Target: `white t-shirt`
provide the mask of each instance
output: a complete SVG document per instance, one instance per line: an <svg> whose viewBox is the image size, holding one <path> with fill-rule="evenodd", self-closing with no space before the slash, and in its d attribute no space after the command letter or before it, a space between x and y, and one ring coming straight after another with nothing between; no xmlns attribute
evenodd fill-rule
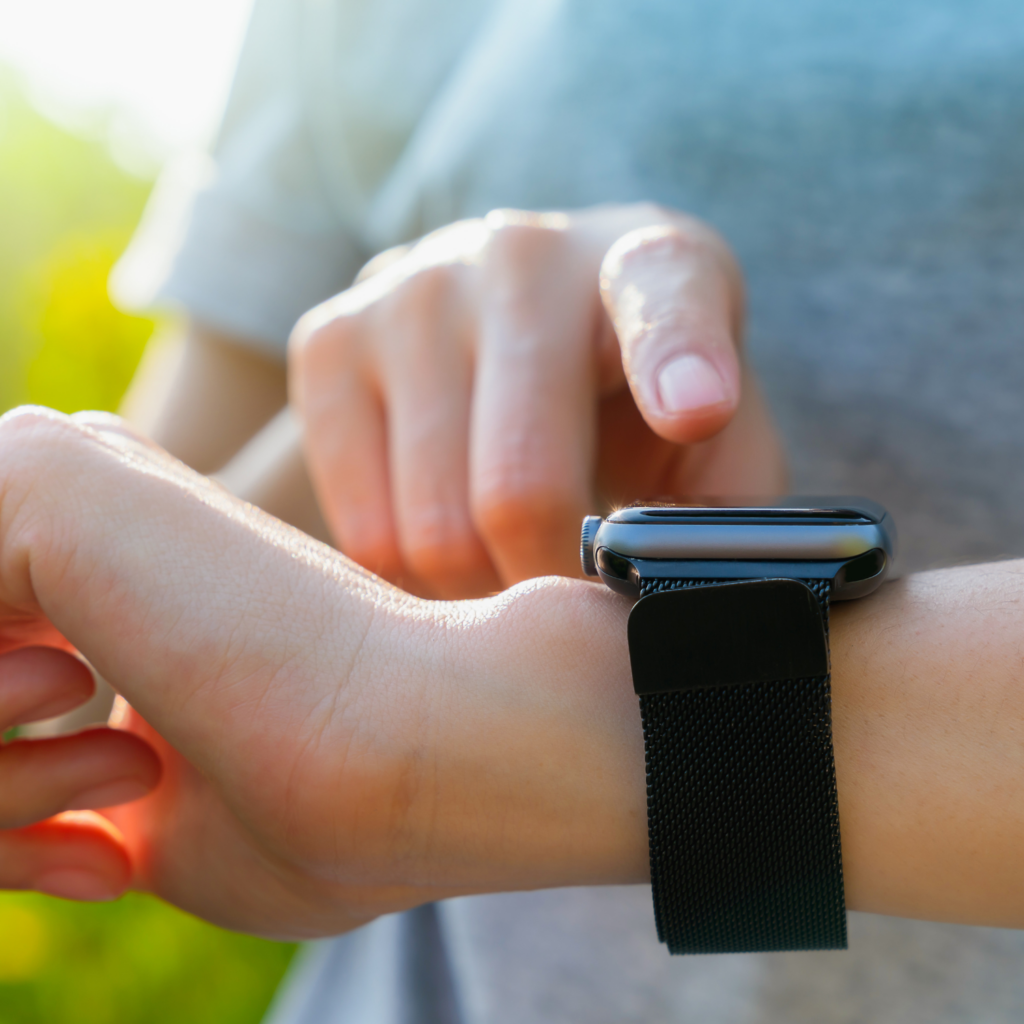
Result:
<svg viewBox="0 0 1024 1024"><path fill-rule="evenodd" d="M259 0L215 159L217 178L197 201L190 229L164 290L201 318L271 347L281 347L300 312L344 286L370 254L450 221L501 206L547 209L646 199L686 209L718 226L738 251L749 283L749 349L787 438L799 490L870 495L890 507L900 528L904 570L1024 553L1024 5L1018 0L716 0L434 0ZM1009 1022L1024 1019L1024 934L851 915L849 952L670 958L655 940L648 888L634 886L464 898L379 921L351 935L312 946L271 1015L274 1024L617 1022L731 1024Z"/></svg>

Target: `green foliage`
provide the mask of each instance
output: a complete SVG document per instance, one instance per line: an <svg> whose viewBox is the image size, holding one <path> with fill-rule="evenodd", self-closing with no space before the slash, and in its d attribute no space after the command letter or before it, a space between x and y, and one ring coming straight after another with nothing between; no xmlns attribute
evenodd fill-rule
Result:
<svg viewBox="0 0 1024 1024"><path fill-rule="evenodd" d="M149 183L131 177L116 166L100 143L75 137L35 113L0 68L0 410L30 399L68 411L84 408L114 409L136 366L154 325L150 320L127 316L114 308L107 297L106 275L134 228L149 191Z"/></svg>
<svg viewBox="0 0 1024 1024"><path fill-rule="evenodd" d="M170 909L155 899L136 894L107 905L81 905L32 894L6 894L0 897L0 1024L200 1024L248 1024L259 1020L291 955L291 947L227 933Z"/></svg>
<svg viewBox="0 0 1024 1024"><path fill-rule="evenodd" d="M26 282L25 295L28 358L26 368L27 401L69 412L84 409L116 410L155 326L151 320L123 314L114 308L107 295L106 281L122 246L115 232L97 233L64 237L35 267Z"/></svg>
<svg viewBox="0 0 1024 1024"><path fill-rule="evenodd" d="M153 321L117 312L107 297L106 277L136 224L150 186L126 174L111 161L102 145L62 131L32 110L0 70L0 411L27 400L66 410L116 408L153 329ZM34 894L0 894L0 1024L257 1024L293 952L293 947L236 935L211 927L154 899L135 895L107 905L79 905Z"/></svg>

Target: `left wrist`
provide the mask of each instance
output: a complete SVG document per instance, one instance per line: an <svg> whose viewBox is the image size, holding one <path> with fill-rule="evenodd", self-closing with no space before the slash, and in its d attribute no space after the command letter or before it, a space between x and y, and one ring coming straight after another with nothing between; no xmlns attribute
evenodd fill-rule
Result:
<svg viewBox="0 0 1024 1024"><path fill-rule="evenodd" d="M643 740L631 682L625 632L629 603L598 585L552 576L515 587L485 603L486 612L465 636L459 675L463 703L460 710L461 734L451 745L466 761L453 767L461 792L458 803L473 817L482 808L494 816L483 828L494 847L480 862L492 861L509 876L494 879L491 888L525 888L645 882L649 874ZM482 835L479 821L468 825Z"/></svg>

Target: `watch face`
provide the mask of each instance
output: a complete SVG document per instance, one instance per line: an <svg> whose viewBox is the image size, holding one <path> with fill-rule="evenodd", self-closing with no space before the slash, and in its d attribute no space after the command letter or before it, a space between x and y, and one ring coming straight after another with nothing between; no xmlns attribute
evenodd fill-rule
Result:
<svg viewBox="0 0 1024 1024"><path fill-rule="evenodd" d="M781 499L650 501L618 509L602 520L589 516L584 524L583 557L585 571L600 574L606 581L663 576L691 576L695 578L736 578L773 575L835 578L835 598L859 597L878 586L889 571L895 552L895 529L886 510L874 501L853 497L792 497Z"/></svg>
<svg viewBox="0 0 1024 1024"><path fill-rule="evenodd" d="M660 501L638 502L614 512L607 517L606 522L642 524L677 522L694 524L703 521L714 523L747 523L763 521L768 525L791 521L799 524L810 522L842 524L847 523L880 523L887 515L885 508L869 499L853 497L787 497L779 499L716 499L712 498L690 499L683 503L676 501Z"/></svg>

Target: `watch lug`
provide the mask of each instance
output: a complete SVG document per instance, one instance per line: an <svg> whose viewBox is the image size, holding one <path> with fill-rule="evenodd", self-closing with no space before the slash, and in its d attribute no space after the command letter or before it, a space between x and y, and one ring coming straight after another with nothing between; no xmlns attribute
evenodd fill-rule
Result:
<svg viewBox="0 0 1024 1024"><path fill-rule="evenodd" d="M890 560L884 549L876 548L844 563L834 578L832 600L852 600L867 596L876 590L888 575Z"/></svg>
<svg viewBox="0 0 1024 1024"><path fill-rule="evenodd" d="M609 588L616 592L635 599L640 596L640 575L635 565L628 559L606 548L599 548L596 553L595 560L598 575Z"/></svg>

